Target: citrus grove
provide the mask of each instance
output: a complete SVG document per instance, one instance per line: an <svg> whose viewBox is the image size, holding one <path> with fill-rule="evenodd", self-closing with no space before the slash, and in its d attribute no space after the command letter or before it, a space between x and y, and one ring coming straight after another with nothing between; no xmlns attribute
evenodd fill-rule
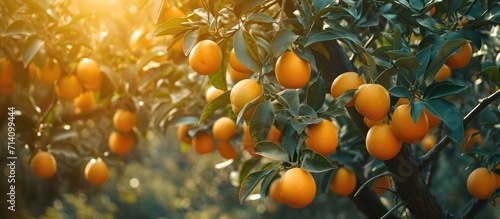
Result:
<svg viewBox="0 0 500 219"><path fill-rule="evenodd" d="M500 37L500 3L469 0L429 1L328 1L320 0L190 1L92 1L93 7L85 6L84 1L35 1L0 3L0 8L7 8L0 22L0 101L2 130L8 123L6 108L15 105L17 126L17 152L34 175L42 180L58 179L65 182L66 158L79 160L72 168L91 189L98 189L142 151L149 150L147 145L154 133L174 133L180 145L178 150L200 156L215 154L221 161L215 168L232 168L229 180L237 188L240 205L257 198L266 203L268 213L276 206L286 211L297 210L302 216L332 195L349 202L368 218L468 218L495 214L500 193L500 150ZM169 159L163 153L155 158Z"/></svg>

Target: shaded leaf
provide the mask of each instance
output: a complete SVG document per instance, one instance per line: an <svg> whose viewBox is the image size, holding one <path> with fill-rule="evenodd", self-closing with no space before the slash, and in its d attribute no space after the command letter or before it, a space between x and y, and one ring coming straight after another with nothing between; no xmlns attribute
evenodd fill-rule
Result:
<svg viewBox="0 0 500 219"><path fill-rule="evenodd" d="M279 29L274 36L271 41L272 55L276 58L282 55L292 44L298 37L294 32L288 29Z"/></svg>
<svg viewBox="0 0 500 219"><path fill-rule="evenodd" d="M466 89L467 89L467 85L459 85L454 83L450 81L443 81L435 83L434 83L427 87L424 93L423 99L432 99L441 98L450 95L459 93Z"/></svg>
<svg viewBox="0 0 500 219"><path fill-rule="evenodd" d="M317 111L318 110L322 107L325 101L325 96L326 92L323 79L322 77L317 77L315 81L307 88L306 95L307 104Z"/></svg>
<svg viewBox="0 0 500 219"><path fill-rule="evenodd" d="M32 36L28 36L24 42L24 44L22 50L22 55L24 67L27 67L31 61L39 51L43 48L45 44L43 40L41 39L36 35L30 35Z"/></svg>
<svg viewBox="0 0 500 219"><path fill-rule="evenodd" d="M274 170L260 170L262 171L257 171L250 174L246 176L241 185L241 187L239 193L239 200L240 204L243 203L260 181L266 176Z"/></svg>
<svg viewBox="0 0 500 219"><path fill-rule="evenodd" d="M464 128L461 114L459 109L452 103L446 100L442 99L432 99L425 101L425 107L429 112L442 120L445 125L445 129L446 133L450 138L452 140L456 142L457 144L462 145L464 144L463 135L464 137Z"/></svg>
<svg viewBox="0 0 500 219"><path fill-rule="evenodd" d="M230 90L228 90L214 99L206 105L205 106L200 116L200 120L199 120L198 124L201 124L211 115L218 109L223 107L230 103Z"/></svg>
<svg viewBox="0 0 500 219"><path fill-rule="evenodd" d="M235 55L239 61L250 69L255 72L261 72L262 70L260 58L258 52L258 46L256 40L245 30L242 28L236 32L234 36L234 40L233 44L235 52Z"/></svg>
<svg viewBox="0 0 500 219"><path fill-rule="evenodd" d="M301 167L309 172L315 173L319 173L324 172L335 169L338 167L334 165L327 159L322 155L317 153L310 149L302 149L301 152L301 159L302 163Z"/></svg>
<svg viewBox="0 0 500 219"><path fill-rule="evenodd" d="M266 139L268 135L274 120L274 109L272 103L268 100L257 106L252 117L251 117L249 125L250 133L254 142L258 142L262 141Z"/></svg>
<svg viewBox="0 0 500 219"><path fill-rule="evenodd" d="M261 141L257 143L254 149L255 153L263 156L264 157L277 161L289 161L289 156L287 152L280 146L275 143L274 142L265 140L266 141Z"/></svg>

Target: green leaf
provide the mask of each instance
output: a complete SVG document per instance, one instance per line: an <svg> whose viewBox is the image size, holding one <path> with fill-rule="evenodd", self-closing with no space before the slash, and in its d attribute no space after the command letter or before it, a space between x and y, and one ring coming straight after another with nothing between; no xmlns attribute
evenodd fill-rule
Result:
<svg viewBox="0 0 500 219"><path fill-rule="evenodd" d="M28 22L24 20L18 20L16 21L15 21L8 26L2 34L6 36L13 35L29 35L34 33L33 26Z"/></svg>
<svg viewBox="0 0 500 219"><path fill-rule="evenodd" d="M222 48L223 54L223 58L221 66L213 73L209 75L209 79L212 85L213 86L218 89L225 91L227 90L226 69L227 69L229 53L230 50L227 41L223 41L218 45Z"/></svg>
<svg viewBox="0 0 500 219"><path fill-rule="evenodd" d="M467 89L467 85L459 85L454 83L450 81L440 81L442 82L433 83L428 87L425 89L423 98L427 100L441 98L450 95L459 93L466 89Z"/></svg>
<svg viewBox="0 0 500 219"><path fill-rule="evenodd" d="M24 44L22 50L22 55L24 67L27 67L31 61L39 51L43 48L45 44L43 40L41 39L36 35L30 35L32 36L28 36L24 42Z"/></svg>
<svg viewBox="0 0 500 219"><path fill-rule="evenodd" d="M260 60L258 46L256 40L245 30L242 28L236 32L234 36L234 40L233 44L235 52L235 55L239 61L250 69L255 72L262 72L262 65Z"/></svg>
<svg viewBox="0 0 500 219"><path fill-rule="evenodd" d="M261 13L253 13L249 15L246 22L265 23L276 23L276 20L275 20L269 16L265 14Z"/></svg>
<svg viewBox="0 0 500 219"><path fill-rule="evenodd" d="M275 177L279 172L280 171L275 169L266 175L262 181L260 191L260 195L263 200L267 195L268 193L268 188Z"/></svg>
<svg viewBox="0 0 500 219"><path fill-rule="evenodd" d="M490 156L487 161L489 171L490 170L494 170L499 163L500 165L500 154L494 154Z"/></svg>
<svg viewBox="0 0 500 219"><path fill-rule="evenodd" d="M353 98L357 90L358 89L352 89L348 90L332 101L328 110L335 110L339 109L344 108L346 104L350 102Z"/></svg>
<svg viewBox="0 0 500 219"><path fill-rule="evenodd" d="M480 72L481 76L491 80L493 82L497 84L500 83L500 68L497 66L489 66Z"/></svg>
<svg viewBox="0 0 500 219"><path fill-rule="evenodd" d="M141 91L145 89L152 82L160 78L165 77L169 77L167 76L174 72L174 67L171 65L165 64L163 65L158 66L160 67L150 69L145 72L140 82L139 87L138 89Z"/></svg>
<svg viewBox="0 0 500 219"><path fill-rule="evenodd" d="M253 107L259 104L263 97L262 95L258 97L246 104L245 105L238 114L237 117L237 123L239 123L243 116L245 112L252 108ZM255 114L255 111L254 112Z"/></svg>
<svg viewBox="0 0 500 219"><path fill-rule="evenodd" d="M435 74L436 74L445 62L448 57L452 54L454 53L464 45L469 42L468 40L464 39L451 39L453 40L448 40L445 42L443 44L439 49L439 51L435 54L437 55L432 56L431 59L432 60L427 68L425 75L426 79L426 84L430 84L433 82Z"/></svg>
<svg viewBox="0 0 500 219"><path fill-rule="evenodd" d="M282 55L292 44L299 36L297 35L292 31L288 29L279 29L274 36L271 41L271 45L273 57L277 58L278 57Z"/></svg>
<svg viewBox="0 0 500 219"><path fill-rule="evenodd" d="M183 25L184 22L189 22L188 18L172 18L162 23L157 27L153 33L153 36L175 35L182 33L190 29L189 27Z"/></svg>
<svg viewBox="0 0 500 219"><path fill-rule="evenodd" d="M266 176L274 170L260 170L262 171L257 171L250 174L243 180L239 193L239 201L241 205L261 180Z"/></svg>
<svg viewBox="0 0 500 219"><path fill-rule="evenodd" d="M200 119L198 124L200 125L201 124L211 115L218 109L223 107L230 103L230 90L226 91L217 97L206 105L205 106L201 114Z"/></svg>
<svg viewBox="0 0 500 219"><path fill-rule="evenodd" d="M299 96L297 90L291 89L287 89L277 94L282 98L277 98L278 102L288 109L292 116L297 117L298 117L299 113L300 101Z"/></svg>
<svg viewBox="0 0 500 219"><path fill-rule="evenodd" d="M402 97L409 98L411 97L411 93L408 89L408 88L400 86L395 86L389 90L389 94L396 97Z"/></svg>
<svg viewBox="0 0 500 219"><path fill-rule="evenodd" d="M421 115L422 111L424 107L424 102L420 101L414 102L415 101L411 101L410 104L410 114L414 124L416 124L420 115Z"/></svg>
<svg viewBox="0 0 500 219"><path fill-rule="evenodd" d="M310 149L302 149L301 152L301 160L302 162L301 167L309 172L315 173L319 173L328 171L333 170L337 168L338 167L334 165L327 159L322 155L317 153Z"/></svg>
<svg viewBox="0 0 500 219"><path fill-rule="evenodd" d="M266 139L272 126L274 119L274 109L271 101L268 100L257 106L255 110L253 115L250 120L249 127L250 133L254 142L258 142L262 141Z"/></svg>
<svg viewBox="0 0 500 219"><path fill-rule="evenodd" d="M445 129L446 133L450 139L456 142L457 144L462 145L464 144L463 135L464 137L464 127L461 114L459 109L452 103L446 100L442 99L433 99L425 101L425 107L429 112L442 120L445 125Z"/></svg>
<svg viewBox="0 0 500 219"><path fill-rule="evenodd" d="M315 81L307 88L306 95L307 104L312 107L315 111L319 110L324 104L325 100L325 96L326 92L323 79L322 77L317 77Z"/></svg>
<svg viewBox="0 0 500 219"><path fill-rule="evenodd" d="M254 149L255 153L263 156L264 157L277 161L284 162L289 161L289 156L287 152L280 146L275 143L274 142L265 140L257 143Z"/></svg>
<svg viewBox="0 0 500 219"><path fill-rule="evenodd" d="M243 181L254 167L258 164L261 159L262 158L252 158L248 160L247 160L244 162L243 162L239 175L239 182L240 184L244 182Z"/></svg>
<svg viewBox="0 0 500 219"><path fill-rule="evenodd" d="M356 37L356 35L350 33L342 27L339 25L335 25L335 26L324 31L317 33L311 33L315 35L309 36L309 37L305 45L306 47L312 44L319 42L334 40L341 39L346 39L351 41L358 45L362 45L361 41Z"/></svg>
<svg viewBox="0 0 500 219"><path fill-rule="evenodd" d="M236 3L233 10L235 15L238 17L240 17L244 15L251 10L258 7L264 2L267 0L245 0L243 1L236 1Z"/></svg>

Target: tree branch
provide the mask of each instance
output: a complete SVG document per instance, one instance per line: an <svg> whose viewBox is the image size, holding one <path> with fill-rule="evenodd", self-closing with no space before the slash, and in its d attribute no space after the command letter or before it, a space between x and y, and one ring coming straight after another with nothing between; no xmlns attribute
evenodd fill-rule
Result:
<svg viewBox="0 0 500 219"><path fill-rule="evenodd" d="M418 165L420 169L427 167L431 161L436 159L441 151L445 148L447 144L451 142L451 139L447 136L446 136L438 142L430 151L420 157L418 161ZM496 91L496 92L485 98L478 104L464 117L463 122L465 128L472 120L474 118L484 109L490 104L499 98L500 98L500 90Z"/></svg>

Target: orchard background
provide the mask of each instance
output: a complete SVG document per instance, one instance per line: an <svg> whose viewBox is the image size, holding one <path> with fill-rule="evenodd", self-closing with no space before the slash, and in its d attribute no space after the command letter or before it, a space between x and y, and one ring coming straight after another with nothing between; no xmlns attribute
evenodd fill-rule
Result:
<svg viewBox="0 0 500 219"><path fill-rule="evenodd" d="M302 218L475 218L496 218L500 213L497 206L500 182L500 153L499 98L500 68L500 2L484 0L409 1L241 0L148 0L13 0L0 2L0 105L2 182L0 190L2 218ZM15 211L9 210L10 188L15 185ZM15 155L15 171L10 169L10 155Z"/></svg>

